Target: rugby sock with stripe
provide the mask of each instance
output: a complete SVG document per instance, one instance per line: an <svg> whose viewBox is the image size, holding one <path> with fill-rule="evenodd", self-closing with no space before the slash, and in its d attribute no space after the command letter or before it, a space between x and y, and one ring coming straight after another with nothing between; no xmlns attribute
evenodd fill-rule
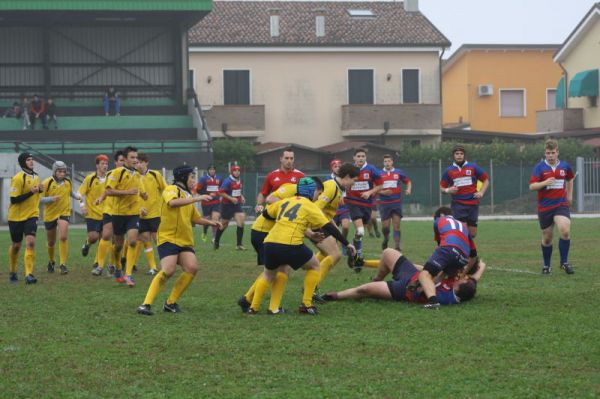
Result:
<svg viewBox="0 0 600 399"><path fill-rule="evenodd" d="M157 265L154 253L153 245L151 241L149 241L144 243L144 251L148 265L151 269L155 270L157 269Z"/></svg>
<svg viewBox="0 0 600 399"><path fill-rule="evenodd" d="M190 285L195 276L195 275L184 271L179 277L176 282L171 292L169 297L166 302L169 304L173 304L177 302L177 301Z"/></svg>
<svg viewBox="0 0 600 399"><path fill-rule="evenodd" d="M274 313L277 313L280 307L284 292L288 281L288 277L286 273L282 272L278 272L273 282L271 292L272 290L269 308L269 310Z"/></svg>
<svg viewBox="0 0 600 399"><path fill-rule="evenodd" d="M165 271L160 271L153 279L151 283L145 298L143 304L148 305L152 305L156 297L166 282L170 278L163 272Z"/></svg>

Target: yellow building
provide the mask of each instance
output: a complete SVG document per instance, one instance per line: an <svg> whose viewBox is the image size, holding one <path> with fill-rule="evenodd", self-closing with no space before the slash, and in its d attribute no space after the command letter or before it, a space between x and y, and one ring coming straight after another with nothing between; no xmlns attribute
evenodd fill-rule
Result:
<svg viewBox="0 0 600 399"><path fill-rule="evenodd" d="M442 70L442 87L443 123L445 127L463 127L478 131L521 133L531 133L536 131L536 111L555 108L556 87L562 72L559 66L553 62L553 56L560 45L479 45L467 44L460 47L444 64Z"/></svg>

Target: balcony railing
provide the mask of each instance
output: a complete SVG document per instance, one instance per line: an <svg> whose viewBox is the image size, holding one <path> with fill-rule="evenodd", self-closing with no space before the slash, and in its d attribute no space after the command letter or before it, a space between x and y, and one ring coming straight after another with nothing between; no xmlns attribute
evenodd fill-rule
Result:
<svg viewBox="0 0 600 399"><path fill-rule="evenodd" d="M385 133L391 135L419 135L428 134L441 135L442 111L440 104L383 104L381 105L342 105L342 130L344 136L359 135L373 135Z"/></svg>
<svg viewBox="0 0 600 399"><path fill-rule="evenodd" d="M537 111L536 116L536 128L537 132L560 132L564 131L582 129L584 128L583 119L583 109L579 108L571 108L567 109L558 109L543 111Z"/></svg>
<svg viewBox="0 0 600 399"><path fill-rule="evenodd" d="M263 135L265 131L265 105L214 105L212 106L203 106L203 113L211 133L212 137L258 137Z"/></svg>

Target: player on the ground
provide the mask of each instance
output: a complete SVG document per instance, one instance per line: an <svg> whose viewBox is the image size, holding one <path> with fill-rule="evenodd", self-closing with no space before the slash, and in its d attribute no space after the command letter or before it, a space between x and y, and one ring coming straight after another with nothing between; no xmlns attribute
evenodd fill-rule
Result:
<svg viewBox="0 0 600 399"><path fill-rule="evenodd" d="M477 164L466 161L465 156L465 148L461 145L455 145L452 152L454 163L446 169L440 181L440 189L443 193L450 194L452 198L451 207L453 214L456 219L466 223L469 229L472 238L476 238L477 232L480 199L481 200L490 184L487 173L482 170ZM476 188L478 181L482 182L481 189Z"/></svg>
<svg viewBox="0 0 600 399"><path fill-rule="evenodd" d="M219 195L219 188L222 182L221 177L216 174L216 169L214 165L209 165L207 169L207 174L200 178L195 188L196 192L201 195L210 195L211 199L201 202L202 215L207 219L215 221L219 221L220 217L221 198ZM203 228L202 240L206 242L209 225L204 225ZM214 226L211 228L212 234L212 241L214 242L217 230Z"/></svg>
<svg viewBox="0 0 600 399"><path fill-rule="evenodd" d="M348 192L344 201L347 205L350 212L350 215L355 227L354 246L356 247L358 256L362 256L362 239L365 233L365 225L369 222L374 204L374 198L381 188L379 169L367 163L366 149L359 148L354 151L354 158L355 166L361 169L356 181Z"/></svg>
<svg viewBox="0 0 600 399"><path fill-rule="evenodd" d="M101 154L95 157L96 171L86 176L79 188L78 192L81 197L80 202L80 212L85 216L87 231L87 238L81 250L82 256L86 257L89 252L90 246L98 242L102 229L102 206L96 203L104 191L104 186L108 167L109 159L107 155ZM96 251L96 260L92 272L93 274L97 273L97 261L98 255Z"/></svg>
<svg viewBox="0 0 600 399"><path fill-rule="evenodd" d="M286 183L296 184L301 178L305 176L304 173L294 168L294 164L295 158L293 148L284 149L280 158L280 168L270 172L266 177L262 187L257 197L255 210L257 214L263 212L265 200L268 196L282 185Z"/></svg>
<svg viewBox="0 0 600 399"><path fill-rule="evenodd" d="M241 167L237 165L232 165L230 169L230 175L224 180L219 189L219 194L222 198L221 205L221 226L217 231L214 242L214 249L219 249L220 245L220 239L225 230L228 226L230 220L234 218L237 226L236 233L236 250L247 250L242 244L244 230L245 214L241 206L245 203L245 199L242 193Z"/></svg>
<svg viewBox="0 0 600 399"><path fill-rule="evenodd" d="M67 167L65 163L61 161L55 161L52 166L52 176L44 180L42 184L43 189L40 203L45 204L44 215L44 221L47 238L47 249L49 260L47 268L49 273L55 272L55 245L58 229L59 247L59 261L60 273L64 275L68 273L68 269L66 265L68 253L68 229L71 213L72 181L66 176L67 172ZM81 197L77 194L77 200Z"/></svg>
<svg viewBox="0 0 600 399"><path fill-rule="evenodd" d="M538 217L542 235L541 249L543 257L543 262L542 274L551 274L551 261L554 225L558 228L560 237L559 241L560 267L568 274L574 274L574 270L568 259L570 244L570 212L569 208L573 200L573 184L574 176L571 166L566 162L558 159L559 149L557 140L550 139L545 142L545 158L534 167L530 182L529 188L538 192Z"/></svg>
<svg viewBox="0 0 600 399"><path fill-rule="evenodd" d="M382 188L379 194L380 203L379 207L382 221L382 230L384 238L382 245L382 249L386 249L388 246L390 231L390 223L393 227L393 236L396 250L400 251L401 233L400 226L403 215L402 210L402 184L406 185L405 195L411 195L412 189L412 182L404 172L400 169L395 168L393 159L391 155L387 154L383 156L384 169L381 170L381 176Z"/></svg>
<svg viewBox="0 0 600 399"><path fill-rule="evenodd" d="M10 197L10 203L8 211L8 221L12 244L8 249L9 267L9 281L15 284L18 280L17 273L17 264L19 251L24 237L25 237L26 245L24 257L25 279L25 284L33 284L38 281L33 274L35 259L35 237L37 229L37 222L39 215L39 197L42 190L39 177L34 171L34 162L32 153L23 152L18 157L18 163L22 170L14 175L11 180Z"/></svg>
<svg viewBox="0 0 600 399"><path fill-rule="evenodd" d="M148 166L150 159L147 153L139 153L138 158L137 169L141 176L143 188L145 189L146 199L142 199L141 209L140 210L139 235L135 250L134 263L137 262L140 253L143 249L149 268L148 274L154 275L158 272L153 247L153 242L156 242L156 236L160 222L161 200L162 193L167 185L163 176L158 170L150 170Z"/></svg>
<svg viewBox="0 0 600 399"><path fill-rule="evenodd" d="M152 315L151 305L166 282L175 273L178 263L184 270L177 280L168 298L163 306L164 312L177 313L181 311L177 301L193 280L198 270L197 260L194 250L194 241L192 227L193 223L203 225L220 226L220 223L202 218L193 203L209 199L208 195L192 195L192 191L196 183L196 178L193 168L184 164L173 169L174 183L166 187L162 194L161 221L158 231L158 251L160 259L161 269L152 281L142 305L137 308L137 313L145 315Z"/></svg>

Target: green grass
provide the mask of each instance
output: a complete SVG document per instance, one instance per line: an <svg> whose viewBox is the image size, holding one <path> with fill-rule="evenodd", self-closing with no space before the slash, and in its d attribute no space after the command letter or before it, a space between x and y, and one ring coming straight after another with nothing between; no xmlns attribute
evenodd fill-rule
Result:
<svg viewBox="0 0 600 399"><path fill-rule="evenodd" d="M6 268L0 272L0 397L29 397L274 398L343 398L491 397L576 398L600 396L600 329L597 263L600 258L600 221L575 219L573 223L571 260L577 273L568 277L558 267L558 251L555 245L552 276L540 275L539 229L536 221L482 221L479 231L479 251L489 267L472 302L431 312L415 305L370 300L321 304L319 317L301 316L294 313L279 317L242 315L235 303L258 273L253 252L234 252L234 229L229 228L217 253L198 239L197 252L201 267L200 274L179 302L186 313L175 315L158 312L152 317L137 316L135 309L142 301L151 278L138 271L136 288L120 287L106 277L92 278L88 261L78 254L84 231L72 229L70 271L67 276L45 273L45 231L38 234L36 272L39 282L34 286L24 286L22 274L18 285L9 285ZM422 264L434 246L430 222L404 222L403 227L403 247L410 260ZM372 274L368 270L356 275L340 262L321 286L323 290L340 289L367 282ZM290 311L298 306L303 273L298 271L290 280L283 304ZM366 255L377 256L380 240L366 238ZM154 304L159 310L173 284L173 278ZM9 239L6 232L1 237L5 248ZM6 265L5 250L0 259Z"/></svg>

